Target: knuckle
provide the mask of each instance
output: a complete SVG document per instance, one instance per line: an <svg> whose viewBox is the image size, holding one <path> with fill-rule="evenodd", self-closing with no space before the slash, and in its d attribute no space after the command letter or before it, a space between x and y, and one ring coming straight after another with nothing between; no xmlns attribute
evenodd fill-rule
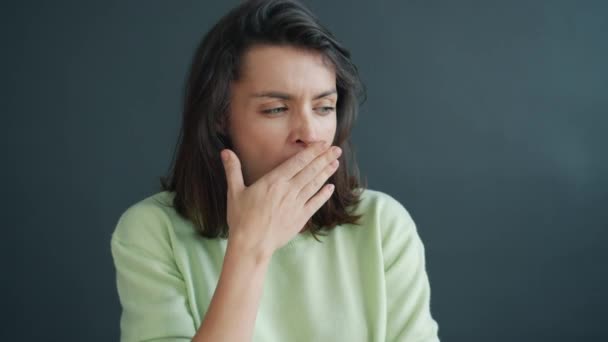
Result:
<svg viewBox="0 0 608 342"><path fill-rule="evenodd" d="M308 184L302 188L300 192L301 196L302 194L307 195L310 191L311 185L309 184Z"/></svg>
<svg viewBox="0 0 608 342"><path fill-rule="evenodd" d="M271 190L276 189L279 185L280 181L278 178L274 178L267 181L266 184L267 189Z"/></svg>
<svg viewBox="0 0 608 342"><path fill-rule="evenodd" d="M265 176L265 179L267 187L270 187L271 185L276 186L276 183L280 183L285 181L285 176L281 173L271 172Z"/></svg>
<svg viewBox="0 0 608 342"><path fill-rule="evenodd" d="M309 182L309 183L302 186L300 190L303 194L304 193L308 192L311 186L311 182Z"/></svg>
<svg viewBox="0 0 608 342"><path fill-rule="evenodd" d="M269 188L276 191L278 190L282 190L286 187L287 183L287 182L285 179L281 178L277 178L270 184Z"/></svg>
<svg viewBox="0 0 608 342"><path fill-rule="evenodd" d="M337 170L338 164L336 164L330 163L326 169L326 171L328 174L332 174Z"/></svg>
<svg viewBox="0 0 608 342"><path fill-rule="evenodd" d="M282 175L274 170L273 170L261 178L266 185L266 186L270 186L270 184L276 182L281 176Z"/></svg>
<svg viewBox="0 0 608 342"><path fill-rule="evenodd" d="M295 161L297 166L301 168L305 167L307 163L305 156L301 155L297 155Z"/></svg>
<svg viewBox="0 0 608 342"><path fill-rule="evenodd" d="M319 172L319 168L317 164L311 164L310 167L310 172L313 174L317 174Z"/></svg>

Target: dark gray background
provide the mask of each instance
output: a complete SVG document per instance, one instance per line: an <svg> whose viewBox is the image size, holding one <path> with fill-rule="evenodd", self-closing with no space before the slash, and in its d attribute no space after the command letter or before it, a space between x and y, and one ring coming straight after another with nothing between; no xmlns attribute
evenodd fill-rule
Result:
<svg viewBox="0 0 608 342"><path fill-rule="evenodd" d="M439 324L443 341L608 341L607 323L608 197L608 3L604 1L445 1L306 1L323 21L350 49L369 91L353 136L361 168L371 188L387 192L401 201L412 214L426 247L432 291L432 311ZM7 186L3 192L4 260L8 263L2 284L7 286L2 341L118 341L120 311L109 245L110 236L119 215L131 204L158 190L157 179L168 167L177 134L184 77L193 52L201 37L236 1L217 2L27 1L1 5L2 44L3 180Z"/></svg>

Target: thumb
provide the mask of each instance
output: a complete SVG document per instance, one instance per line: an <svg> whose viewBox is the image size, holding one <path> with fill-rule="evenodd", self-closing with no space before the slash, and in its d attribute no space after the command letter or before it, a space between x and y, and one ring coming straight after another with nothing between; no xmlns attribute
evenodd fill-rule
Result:
<svg viewBox="0 0 608 342"><path fill-rule="evenodd" d="M242 173L241 169L241 165L237 155L228 149L221 150L221 159L222 159L225 171L228 188L229 191L240 191L244 186L244 182Z"/></svg>

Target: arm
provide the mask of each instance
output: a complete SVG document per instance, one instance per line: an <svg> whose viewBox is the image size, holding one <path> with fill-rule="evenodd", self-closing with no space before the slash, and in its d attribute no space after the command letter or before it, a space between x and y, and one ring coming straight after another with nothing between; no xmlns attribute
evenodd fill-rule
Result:
<svg viewBox="0 0 608 342"><path fill-rule="evenodd" d="M387 341L438 342L438 325L431 315L430 308L430 286L426 271L424 246L418 234L416 226L410 215L400 203L391 198L387 205L385 216L387 220L384 224L383 250L385 263L385 269L387 301Z"/></svg>
<svg viewBox="0 0 608 342"><path fill-rule="evenodd" d="M211 341L251 341L260 300L263 290L263 282L271 255L267 253L255 253L235 238L229 240L219 281L203 322L197 331L189 308L184 280L175 262L172 252L167 219L159 208L145 204L137 204L126 211L120 218L111 239L111 250L116 270L116 283L122 308L120 341L125 342L160 341L164 342Z"/></svg>
<svg viewBox="0 0 608 342"><path fill-rule="evenodd" d="M168 342L188 342L195 333L195 324L188 306L185 282L174 260L168 231L162 211L150 205L136 205L127 210L120 218L111 239L111 250L116 270L116 283L122 310L120 324L120 341L125 342L159 341Z"/></svg>
<svg viewBox="0 0 608 342"><path fill-rule="evenodd" d="M251 341L265 276L272 254L296 235L310 218L329 198L334 190L326 185L321 192L319 188L335 172L338 164L331 163L338 158L340 150L328 149L329 144L317 142L286 161L250 186L245 186L239 159L231 150L224 150L223 158L228 184L227 222L230 227L230 235L219 280L201 326L196 332L187 304L186 286L175 262L171 242L173 233L170 227L170 220L162 209L149 203L140 203L128 209L121 217L112 238L112 253L116 264L118 290L123 310L121 322L121 338L123 342L155 340L160 341L181 341L194 335L194 341Z"/></svg>
<svg viewBox="0 0 608 342"><path fill-rule="evenodd" d="M222 269L217 286L204 319L196 335L192 341L196 342L211 341L251 341L260 300L263 290L263 285L270 258L263 255L243 252L243 245L229 239Z"/></svg>
<svg viewBox="0 0 608 342"><path fill-rule="evenodd" d="M332 189L326 186L323 192L318 189L335 171L338 164L328 165L340 155L333 150L326 150L330 145L319 141L286 161L256 181L253 185L245 186L240 160L233 151L226 149L222 151L222 158L225 169L227 182L227 222L230 232L222 269L215 291L204 319L193 341L221 341L238 342L251 341L255 325L256 317L263 289L264 280L272 254L296 235L315 212L328 200L332 193Z"/></svg>

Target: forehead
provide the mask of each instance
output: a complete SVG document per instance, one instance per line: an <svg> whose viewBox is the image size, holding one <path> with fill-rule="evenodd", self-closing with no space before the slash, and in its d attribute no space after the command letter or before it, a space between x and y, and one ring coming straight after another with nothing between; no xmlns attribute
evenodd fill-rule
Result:
<svg viewBox="0 0 608 342"><path fill-rule="evenodd" d="M316 92L320 90L326 90L335 87L336 81L334 67L321 52L291 46L257 45L247 50L243 56L239 81L240 85L252 91L279 90L298 92Z"/></svg>

